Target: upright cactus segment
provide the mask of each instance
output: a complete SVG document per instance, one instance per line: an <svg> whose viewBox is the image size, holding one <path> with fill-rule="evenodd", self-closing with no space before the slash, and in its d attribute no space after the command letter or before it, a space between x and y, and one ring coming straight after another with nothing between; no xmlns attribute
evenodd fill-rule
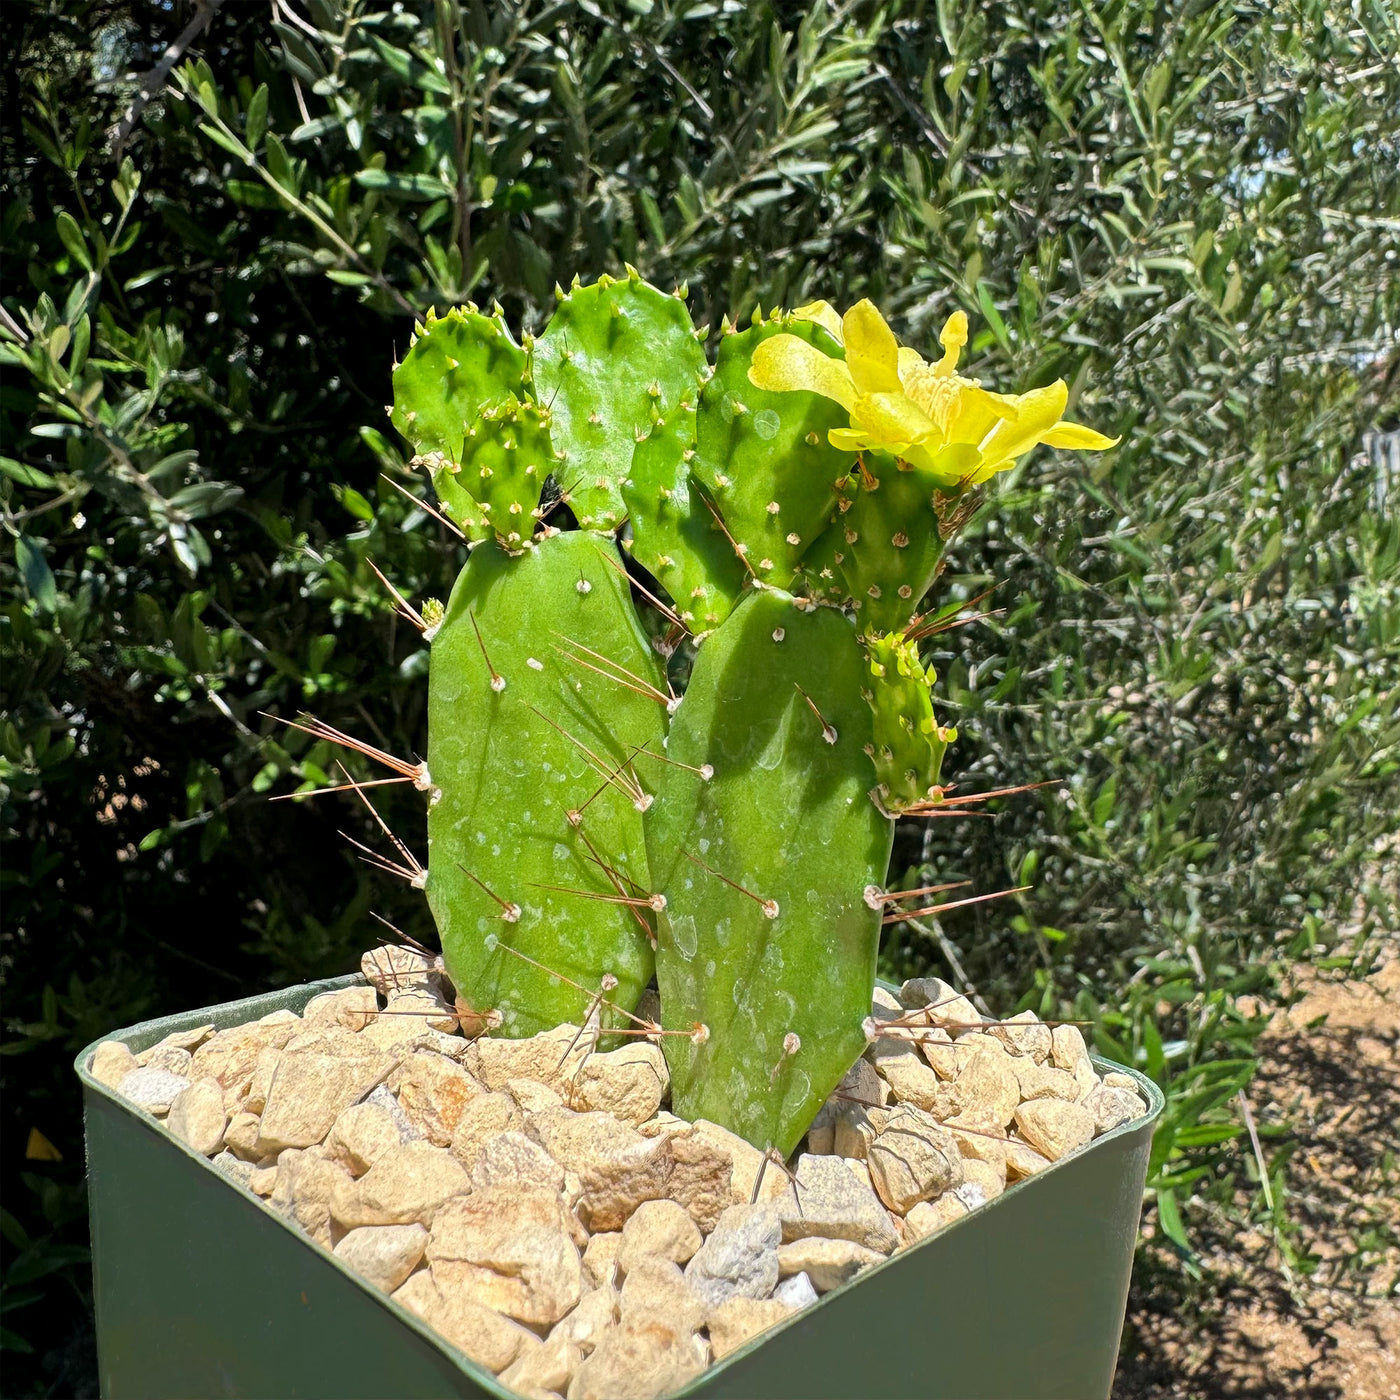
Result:
<svg viewBox="0 0 1400 1400"><path fill-rule="evenodd" d="M844 586L845 599L855 609L861 632L868 637L906 629L938 572L946 543L941 526L963 488L931 476L927 471L878 452L866 452L841 493L839 514L818 547L821 553L829 543L834 563Z"/></svg>
<svg viewBox="0 0 1400 1400"><path fill-rule="evenodd" d="M623 280L602 276L597 282L562 293L555 314L533 347L533 375L537 398L553 415L555 444L564 460L557 473L582 527L613 531L627 514L622 494L637 443L649 433L654 414L666 419L685 400L692 401L706 362L702 345L681 296L664 294L630 269Z"/></svg>
<svg viewBox="0 0 1400 1400"><path fill-rule="evenodd" d="M701 394L694 472L717 504L753 575L761 582L784 588L792 581L799 562L829 521L835 502L835 484L849 472L854 454L830 446L829 431L847 422L841 407L813 392L781 393L758 388L748 374L756 347L779 334L798 338L827 354L840 355L840 345L816 322L775 316L766 322L757 319L745 332L729 331L720 342L714 373Z"/></svg>
<svg viewBox="0 0 1400 1400"><path fill-rule="evenodd" d="M611 538L575 531L543 539L536 548L517 558L490 542L476 548L458 580L432 644L429 696L429 859L426 891L441 937L447 971L483 1026L517 1038L583 1018L607 974L618 981L608 1000L630 1011L652 973L647 898L652 889L642 834L642 810L650 798L635 772L664 749L666 683L634 611ZM635 688L603 679L601 657L636 678ZM555 980L544 967L571 980Z"/></svg>
<svg viewBox="0 0 1400 1400"><path fill-rule="evenodd" d="M647 435L636 445L629 477L623 486L623 499L632 525L631 555L654 575L670 595L678 615L693 635L705 635L725 620L741 594L747 574L712 505L706 502L689 472L695 443L695 411L693 402L683 402L677 409L653 422Z"/></svg>
<svg viewBox="0 0 1400 1400"><path fill-rule="evenodd" d="M499 402L485 406L467 426L462 455L462 468L458 477L479 505L483 515L507 550L519 551L533 536L537 509L544 483L556 463L550 435L549 414L530 402L522 402L513 394Z"/></svg>
<svg viewBox="0 0 1400 1400"><path fill-rule="evenodd" d="M882 637L866 639L870 680L863 693L874 715L871 754L877 782L872 795L882 810L892 815L939 796L938 784L944 752L957 736L956 728L939 726L933 711L931 689L937 675L919 661L917 644L890 633Z"/></svg>
<svg viewBox="0 0 1400 1400"><path fill-rule="evenodd" d="M667 905L658 917L657 971L665 1026L678 1031L705 1030L665 1038L675 1112L716 1119L758 1146L788 1154L863 1046L879 941L880 915L865 894L886 877L894 826L870 803L872 714L862 698L867 668L850 621L832 609L814 609L774 589L750 594L699 652L690 684L672 722L667 752L674 765L665 769L646 826L648 858Z"/></svg>
<svg viewBox="0 0 1400 1400"><path fill-rule="evenodd" d="M439 318L430 310L423 324L416 329L408 352L393 372L395 402L390 417L397 430L414 445L417 463L427 467L446 514L476 540L489 533L477 500L459 479L467 429L485 407L523 392L526 364L525 353L513 339L499 310L487 315L468 305Z"/></svg>

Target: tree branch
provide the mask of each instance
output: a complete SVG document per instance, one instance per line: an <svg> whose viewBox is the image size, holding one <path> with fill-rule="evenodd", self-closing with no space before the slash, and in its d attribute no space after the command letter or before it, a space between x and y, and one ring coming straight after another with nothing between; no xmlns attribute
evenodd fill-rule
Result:
<svg viewBox="0 0 1400 1400"><path fill-rule="evenodd" d="M195 14L187 26L166 49L158 63L142 78L138 91L123 117L109 132L112 158L118 158L126 142L145 109L164 87L171 72L189 47L212 22L226 0L195 0Z"/></svg>

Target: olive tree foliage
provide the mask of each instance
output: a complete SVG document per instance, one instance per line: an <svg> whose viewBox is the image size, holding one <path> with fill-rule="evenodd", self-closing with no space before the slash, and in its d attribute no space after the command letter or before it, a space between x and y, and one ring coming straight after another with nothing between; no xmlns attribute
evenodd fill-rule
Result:
<svg viewBox="0 0 1400 1400"><path fill-rule="evenodd" d="M963 734L950 763L964 789L1059 780L1004 804L1001 816L901 832L910 882L1033 883L1026 896L893 932L886 970L937 969L968 982L997 1013L1023 1005L1088 1020L1102 1050L1148 1069L1172 1097L1152 1168L1166 1226L1182 1241L1176 1198L1220 1188L1245 1168L1234 1101L1258 1026L1235 1005L1294 956L1349 957L1389 915L1377 878L1396 791L1400 536L1377 442L1397 429L1400 219L1396 18L1384 1L1297 0L1278 6L1183 1L794 4L281 0L213 9L147 105L140 82L199 11L98 0L21 0L0 10L12 63L5 69L0 252L4 259L0 815L6 840L7 1126L40 1129L67 1158L30 1181L46 1200L6 1240L31 1273L72 1231L61 1190L82 1152L63 1057L113 1024L346 967L375 933L370 908L423 939L432 929L414 892L379 883L334 833L375 839L362 809L268 797L335 781L340 754L274 722L303 708L399 754L423 749L425 650L396 620L369 561L412 597L445 597L464 552L412 498L428 494L386 422L389 365L427 309L497 299L525 330L544 323L556 284L633 264L657 284L685 284L698 323L813 299L873 297L921 352L955 306L972 316L971 372L1008 391L1068 378L1074 415L1125 439L1098 460L1037 453L989 497L956 544L936 605L977 598L989 618L940 637L945 707ZM390 787L376 799L404 839L422 838L414 795ZM111 131L140 106L119 151Z"/></svg>

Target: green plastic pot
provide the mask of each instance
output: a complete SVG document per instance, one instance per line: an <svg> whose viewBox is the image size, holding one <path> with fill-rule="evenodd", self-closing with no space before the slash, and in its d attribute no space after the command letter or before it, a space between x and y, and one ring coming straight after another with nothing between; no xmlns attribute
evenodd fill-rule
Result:
<svg viewBox="0 0 1400 1400"><path fill-rule="evenodd" d="M90 1076L91 1046L75 1062L84 1086L97 1335L102 1393L111 1400L164 1397L336 1397L509 1397L497 1380L313 1243L271 1208ZM1136 1074L1149 1114L1100 1138L1079 1154L1011 1187L986 1206L866 1272L710 1369L679 1394L709 1400L815 1400L819 1397L1021 1400L1107 1397L1116 1363L1152 1133L1164 1102L1156 1085ZM139 1053L172 1032L207 1024L231 1028L283 1008L299 1011L312 996L362 981L353 977L319 982L137 1025L114 1036Z"/></svg>

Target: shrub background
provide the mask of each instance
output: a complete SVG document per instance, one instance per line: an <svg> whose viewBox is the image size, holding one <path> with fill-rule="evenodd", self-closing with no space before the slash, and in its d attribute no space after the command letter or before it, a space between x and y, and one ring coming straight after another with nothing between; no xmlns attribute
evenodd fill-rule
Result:
<svg viewBox="0 0 1400 1400"><path fill-rule="evenodd" d="M956 544L940 600L989 597L995 616L940 638L940 691L962 734L948 769L967 788L1062 779L1006 804L995 821L930 822L899 837L910 883L966 877L983 890L1033 882L1033 892L894 934L883 956L890 976L930 969L968 980L998 1015L1023 1007L1091 1020L1100 1050L1150 1072L1170 1094L1149 1183L1158 1223L1192 1271L1191 1222L1255 1169L1235 1103L1262 1022L1238 996L1272 993L1293 961L1349 965L1395 917L1381 889L1381 848L1400 808L1400 141L1396 19L1379 0L932 4L496 3L273 0L269 6L15 0L0 8L0 256L3 260L0 824L4 834L3 1331L10 1393L93 1393L79 1105L70 1059L91 1039L135 1020L349 969L374 935L371 907L416 936L432 936L422 901L353 860L335 828L367 836L354 807L266 800L329 779L333 754L262 717L303 709L401 753L423 751L426 651L394 618L366 562L372 558L409 596L446 596L464 552L389 482L423 493L385 419L391 360L426 307L497 298L521 327L541 327L556 283L634 264L659 285L685 281L699 323L813 298L878 300L903 338L927 353L945 314L962 305L974 323L969 372L1010 391L1068 377L1073 416L1125 438L1117 452L1078 459L1041 450L1000 485ZM144 75L188 23L190 50L115 152L112 138ZM410 841L422 831L413 797L386 789L385 814ZM1280 1187L1287 1136L1264 1125L1267 1166ZM1283 1190L1254 1211L1288 1245Z"/></svg>

